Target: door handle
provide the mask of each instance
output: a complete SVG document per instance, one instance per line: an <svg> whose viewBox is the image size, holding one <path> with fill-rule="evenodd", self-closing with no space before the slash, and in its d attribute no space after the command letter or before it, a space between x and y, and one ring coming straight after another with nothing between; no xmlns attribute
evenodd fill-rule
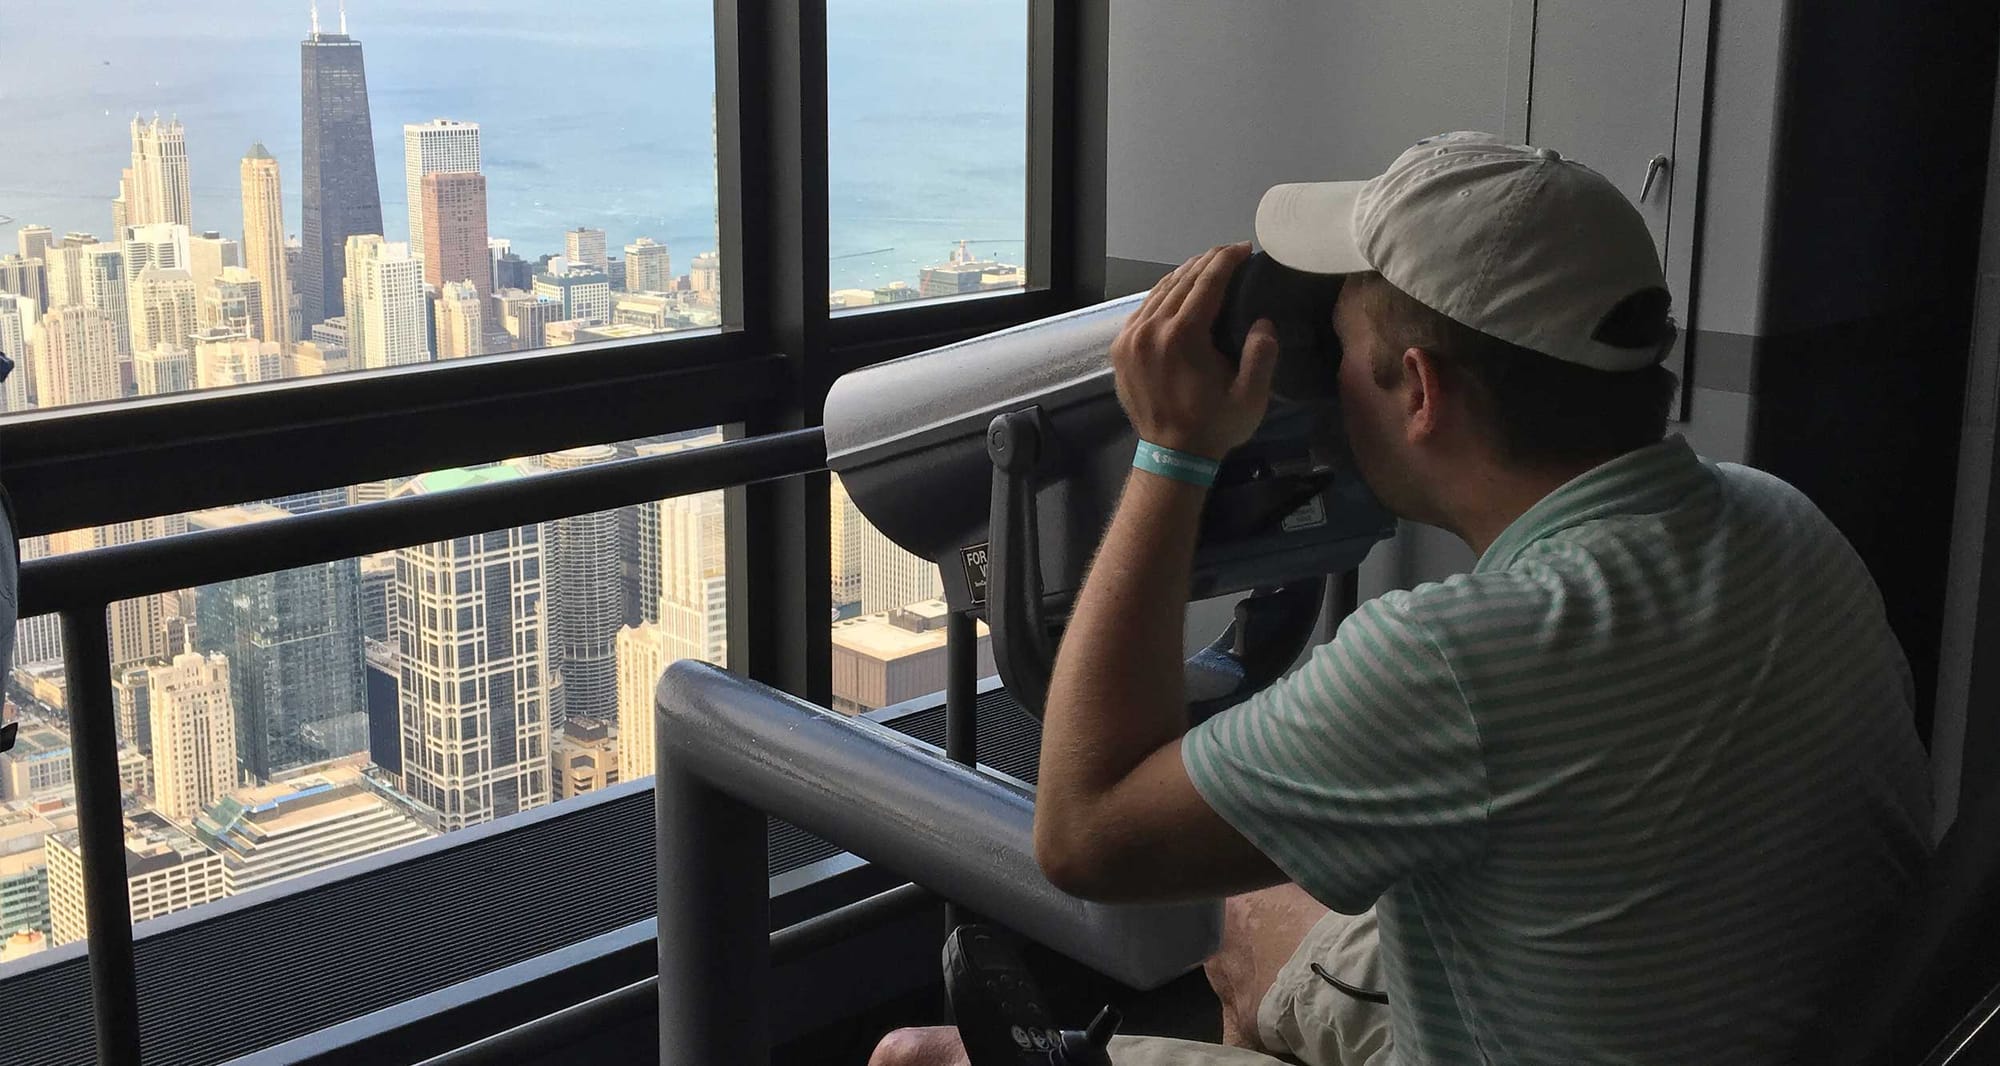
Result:
<svg viewBox="0 0 2000 1066"><path fill-rule="evenodd" d="M1638 198L1641 203L1645 201L1659 173L1663 170L1670 168L1670 158L1664 154L1656 154L1648 161Z"/></svg>

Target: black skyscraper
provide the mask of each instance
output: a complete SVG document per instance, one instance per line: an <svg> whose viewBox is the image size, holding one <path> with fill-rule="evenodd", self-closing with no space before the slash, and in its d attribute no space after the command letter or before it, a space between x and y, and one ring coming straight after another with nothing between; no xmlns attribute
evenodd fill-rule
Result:
<svg viewBox="0 0 2000 1066"><path fill-rule="evenodd" d="M299 279L306 328L344 313L345 242L350 235L383 233L368 97L360 43L346 35L343 15L341 34L314 32L302 43L303 221Z"/></svg>

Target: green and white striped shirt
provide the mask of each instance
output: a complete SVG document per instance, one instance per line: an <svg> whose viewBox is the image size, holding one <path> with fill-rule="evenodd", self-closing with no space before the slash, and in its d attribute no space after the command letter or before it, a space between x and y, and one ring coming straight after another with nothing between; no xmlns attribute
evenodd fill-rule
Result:
<svg viewBox="0 0 2000 1066"><path fill-rule="evenodd" d="M1403 1063L1782 1063L1857 939L1910 886L1929 849L1929 776L1912 720L1911 676L1872 578L1844 538L1797 489L1756 469L1704 461L1676 436L1575 477L1511 523L1470 572L1365 603L1298 672L1187 735L1183 761L1211 806L1321 902L1348 914L1377 907L1398 1058Z"/></svg>

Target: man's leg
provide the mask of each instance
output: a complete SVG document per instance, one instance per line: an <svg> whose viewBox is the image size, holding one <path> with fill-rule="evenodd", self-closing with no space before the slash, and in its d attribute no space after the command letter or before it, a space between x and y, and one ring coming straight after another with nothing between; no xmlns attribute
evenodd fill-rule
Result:
<svg viewBox="0 0 2000 1066"><path fill-rule="evenodd" d="M1226 901L1222 945L1203 966L1222 1005L1223 1046L1154 1037L1118 1037L1110 1047L1117 1066L1274 1066L1272 1055L1289 1055L1311 1066L1363 1066L1383 1059L1389 1042L1387 1008L1343 994L1312 971L1314 961L1343 981L1368 989L1381 988L1373 913L1354 917L1333 914L1295 886L1287 885L1231 898ZM953 1027L898 1030L883 1038L869 1066L970 1066Z"/></svg>

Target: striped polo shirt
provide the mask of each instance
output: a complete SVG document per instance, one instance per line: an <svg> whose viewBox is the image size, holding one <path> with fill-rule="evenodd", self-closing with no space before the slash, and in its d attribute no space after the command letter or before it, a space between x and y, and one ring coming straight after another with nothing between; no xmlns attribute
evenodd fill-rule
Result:
<svg viewBox="0 0 2000 1066"><path fill-rule="evenodd" d="M1782 1063L1859 936L1911 887L1929 849L1929 777L1912 719L1911 676L1872 578L1846 540L1804 495L1776 477L1744 466L1706 462L1677 435L1589 470L1545 497L1508 526L1468 573L1366 602L1299 671L1189 733L1182 755L1193 782L1212 807L1322 903L1347 914L1377 908L1398 1061L1405 1063Z"/></svg>

